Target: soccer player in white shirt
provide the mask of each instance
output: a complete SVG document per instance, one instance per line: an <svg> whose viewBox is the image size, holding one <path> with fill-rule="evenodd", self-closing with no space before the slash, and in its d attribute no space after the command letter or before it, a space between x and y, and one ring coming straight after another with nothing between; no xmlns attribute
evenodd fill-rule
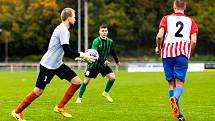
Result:
<svg viewBox="0 0 215 121"><path fill-rule="evenodd" d="M42 94L47 84L49 84L53 77L56 75L61 79L65 79L70 82L70 85L66 91L65 94L58 104L54 107L54 111L57 112L61 113L63 116L67 117L71 117L71 113L70 115L64 107L70 99L79 88L81 83L81 80L74 71L64 64L62 60L64 55L65 56L75 59L73 58L79 57L85 60L90 63L95 62L94 57L92 57L82 52L77 52L71 49L69 45L69 43L70 33L68 29L75 23L75 11L71 8L64 8L61 13L61 17L62 23L57 26L54 31L51 37L48 49L47 51L42 58L40 62L40 69L36 83L36 85L34 89L28 94L18 106L18 107L11 112L11 115L16 119L20 121L26 121L24 118L22 113L24 109L28 106L37 98Z"/></svg>
<svg viewBox="0 0 215 121"><path fill-rule="evenodd" d="M185 119L182 114L179 107L179 100L182 93L188 66L188 60L196 45L197 38L198 28L194 20L184 14L184 10L186 9L186 0L174 0L173 5L174 13L169 15L164 16L160 22L159 29L156 39L157 46L155 49L156 54L161 55L162 60L165 74L167 80L169 85L169 95L172 107L173 116L177 118L178 118L179 121L185 121ZM165 37L163 39L163 37L165 33Z"/></svg>

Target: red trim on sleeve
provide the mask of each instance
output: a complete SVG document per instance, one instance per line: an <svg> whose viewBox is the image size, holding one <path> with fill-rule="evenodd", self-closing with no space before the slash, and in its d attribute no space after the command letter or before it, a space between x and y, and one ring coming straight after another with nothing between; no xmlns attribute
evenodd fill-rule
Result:
<svg viewBox="0 0 215 121"><path fill-rule="evenodd" d="M194 34L192 33L197 33L198 35L198 30L199 32L198 27L194 20L191 18L192 23L191 28L190 35Z"/></svg>
<svg viewBox="0 0 215 121"><path fill-rule="evenodd" d="M164 16L161 20L159 25L159 29L163 27L164 28L164 32L168 31L167 30L167 16Z"/></svg>

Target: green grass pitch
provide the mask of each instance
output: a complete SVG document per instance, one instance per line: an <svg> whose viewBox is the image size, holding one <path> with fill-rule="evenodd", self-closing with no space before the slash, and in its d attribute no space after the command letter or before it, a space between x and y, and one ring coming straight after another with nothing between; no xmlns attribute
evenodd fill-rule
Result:
<svg viewBox="0 0 215 121"><path fill-rule="evenodd" d="M110 93L114 100L114 103L108 103L105 98L101 96L106 84L106 79L100 76L96 79L92 80L88 86L84 95L82 104L75 104L75 100L77 96L77 93L66 106L69 112L72 113L73 117L69 119L65 118L59 114L53 113L53 108L61 98L69 84L66 80L61 80L56 76L47 87L42 96L35 101L24 111L25 117L27 121L104 121L176 121L171 114L170 102L168 98L167 83L164 79L164 73L129 73L124 71L120 71L116 73L117 79ZM182 96L180 102L183 113L187 121L215 121L215 72L193 72L187 74L187 78ZM0 121L11 121L15 120L10 115L10 113L20 102L33 88L35 85L35 80L37 77L37 71L24 71L10 72L0 71ZM76 71L80 76L83 80L83 72Z"/></svg>

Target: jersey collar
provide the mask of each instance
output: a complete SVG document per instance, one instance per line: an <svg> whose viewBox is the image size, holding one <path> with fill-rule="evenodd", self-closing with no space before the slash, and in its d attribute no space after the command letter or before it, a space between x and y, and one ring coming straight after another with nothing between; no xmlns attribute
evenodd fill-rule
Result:
<svg viewBox="0 0 215 121"><path fill-rule="evenodd" d="M173 13L174 15L179 16L184 16L186 14L182 13L178 12L179 13Z"/></svg>
<svg viewBox="0 0 215 121"><path fill-rule="evenodd" d="M99 39L104 41L106 40L102 39L99 35ZM107 41L107 38L106 39Z"/></svg>

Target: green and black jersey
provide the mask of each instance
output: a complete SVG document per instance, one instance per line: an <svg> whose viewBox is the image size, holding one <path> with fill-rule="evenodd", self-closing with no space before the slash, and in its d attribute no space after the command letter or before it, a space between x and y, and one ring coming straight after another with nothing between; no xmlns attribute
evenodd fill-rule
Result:
<svg viewBox="0 0 215 121"><path fill-rule="evenodd" d="M92 69L96 69L105 67L106 65L104 63L107 58L109 53L111 52L111 53L113 57L117 64L119 62L114 49L113 46L113 40L109 38L108 38L105 40L104 40L99 37L98 37L94 39L93 42L92 47L90 48L97 50L97 51L99 55L99 59L95 62L91 64L88 64L88 68Z"/></svg>

